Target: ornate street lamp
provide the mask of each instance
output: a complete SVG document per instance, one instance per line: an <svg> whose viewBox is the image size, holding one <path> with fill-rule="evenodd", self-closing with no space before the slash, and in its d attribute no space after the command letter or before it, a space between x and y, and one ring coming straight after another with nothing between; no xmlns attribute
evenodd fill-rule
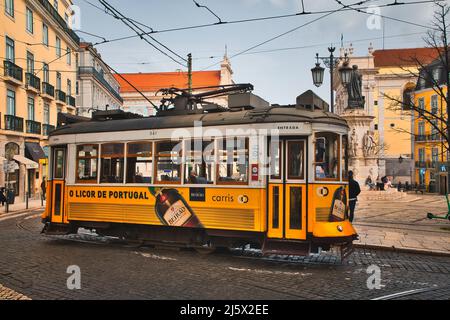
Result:
<svg viewBox="0 0 450 320"><path fill-rule="evenodd" d="M346 59L341 67L339 68L339 72L340 78L344 86L346 86L350 83L353 69L350 67L349 66L349 62L347 56L344 58Z"/></svg>
<svg viewBox="0 0 450 320"><path fill-rule="evenodd" d="M330 97L331 95L330 104L330 112L334 114L334 99L333 80L335 68L343 58L347 65L340 68L339 71L343 83L346 85L350 82L352 69L348 67L348 58L346 53L344 58L340 57L336 58L334 54L336 47L329 47L328 50L331 56L327 57L320 57L318 53L316 55L317 62L315 68L311 69L313 78L313 82L316 87L320 87L323 83L324 73L324 69L320 65L319 59L323 61L326 67L330 69ZM342 73L340 72L342 68Z"/></svg>
<svg viewBox="0 0 450 320"><path fill-rule="evenodd" d="M317 55L316 53L316 60L317 58L316 66L312 69L311 70L313 78L313 82L316 87L320 87L323 83L324 75L324 68L320 66L319 57L318 53Z"/></svg>

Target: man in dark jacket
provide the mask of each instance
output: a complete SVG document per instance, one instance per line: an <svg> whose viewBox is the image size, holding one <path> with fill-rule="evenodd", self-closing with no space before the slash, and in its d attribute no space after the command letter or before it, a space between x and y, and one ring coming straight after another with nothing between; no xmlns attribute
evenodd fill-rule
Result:
<svg viewBox="0 0 450 320"><path fill-rule="evenodd" d="M5 193L6 193L5 190L5 188L0 188L0 201L2 206L4 206L6 201L7 201Z"/></svg>
<svg viewBox="0 0 450 320"><path fill-rule="evenodd" d="M354 213L357 201L358 201L357 198L361 191L360 187L358 182L354 180L354 175L352 171L349 171L348 175L349 179L349 204L350 214L349 218L350 222L353 222L354 218Z"/></svg>

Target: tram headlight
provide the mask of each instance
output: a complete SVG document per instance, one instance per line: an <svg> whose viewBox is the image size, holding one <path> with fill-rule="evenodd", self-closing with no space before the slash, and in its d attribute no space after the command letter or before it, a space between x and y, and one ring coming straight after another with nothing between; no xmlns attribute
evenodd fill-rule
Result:
<svg viewBox="0 0 450 320"><path fill-rule="evenodd" d="M339 232L343 232L343 227L340 225L338 225L337 228Z"/></svg>

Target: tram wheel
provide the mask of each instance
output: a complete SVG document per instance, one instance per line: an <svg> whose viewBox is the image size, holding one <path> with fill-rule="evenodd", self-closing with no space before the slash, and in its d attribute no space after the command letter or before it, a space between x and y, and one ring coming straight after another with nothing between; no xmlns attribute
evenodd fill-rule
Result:
<svg viewBox="0 0 450 320"><path fill-rule="evenodd" d="M196 247L194 248L196 252L202 255L207 255L215 253L217 248L215 247L210 247L206 246L204 247Z"/></svg>

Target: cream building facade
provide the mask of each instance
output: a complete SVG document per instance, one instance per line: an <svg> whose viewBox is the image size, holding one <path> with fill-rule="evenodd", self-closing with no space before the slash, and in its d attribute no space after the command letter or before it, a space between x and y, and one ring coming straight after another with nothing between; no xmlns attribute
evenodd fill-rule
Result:
<svg viewBox="0 0 450 320"><path fill-rule="evenodd" d="M341 49L340 56L348 55L350 66L356 65L362 77L362 93L365 98L365 104L364 109L355 111L367 125L356 125L354 134L351 129L350 137L353 133L355 143L364 149L365 140L371 137L375 140L374 154L372 155L376 160L374 165L364 168L360 164L353 168L359 181L364 183L369 174L373 181L384 176L390 176L394 182L413 182L413 172L414 168L412 131L414 131L411 111L398 106L393 99L403 101L410 98L416 85L418 68L415 59L419 60L424 63L432 61L436 56L435 50L427 48L416 48L376 50L370 44L367 54L362 56L356 56L352 47ZM336 91L336 113L342 115L348 113L347 104L348 95L347 90L338 79L335 83L334 87Z"/></svg>
<svg viewBox="0 0 450 320"><path fill-rule="evenodd" d="M27 195L36 198L40 196L40 183L47 174L45 151L49 133L57 124L57 112L75 113L75 98L76 68L75 53L79 45L79 38L70 27L71 21L71 1L58 0L3 0L0 15L0 53L1 60L0 89L0 186L10 187L16 195L15 202L24 201ZM9 165L10 172L5 172L4 164L6 159L10 160Z"/></svg>
<svg viewBox="0 0 450 320"><path fill-rule="evenodd" d="M95 48L89 43L81 43L77 53L78 71L78 75L76 87L76 94L77 114L81 116L91 117L93 110L105 110L106 106L109 109L118 109L122 108L123 100L119 93L120 89L119 83L111 73L109 69Z"/></svg>

